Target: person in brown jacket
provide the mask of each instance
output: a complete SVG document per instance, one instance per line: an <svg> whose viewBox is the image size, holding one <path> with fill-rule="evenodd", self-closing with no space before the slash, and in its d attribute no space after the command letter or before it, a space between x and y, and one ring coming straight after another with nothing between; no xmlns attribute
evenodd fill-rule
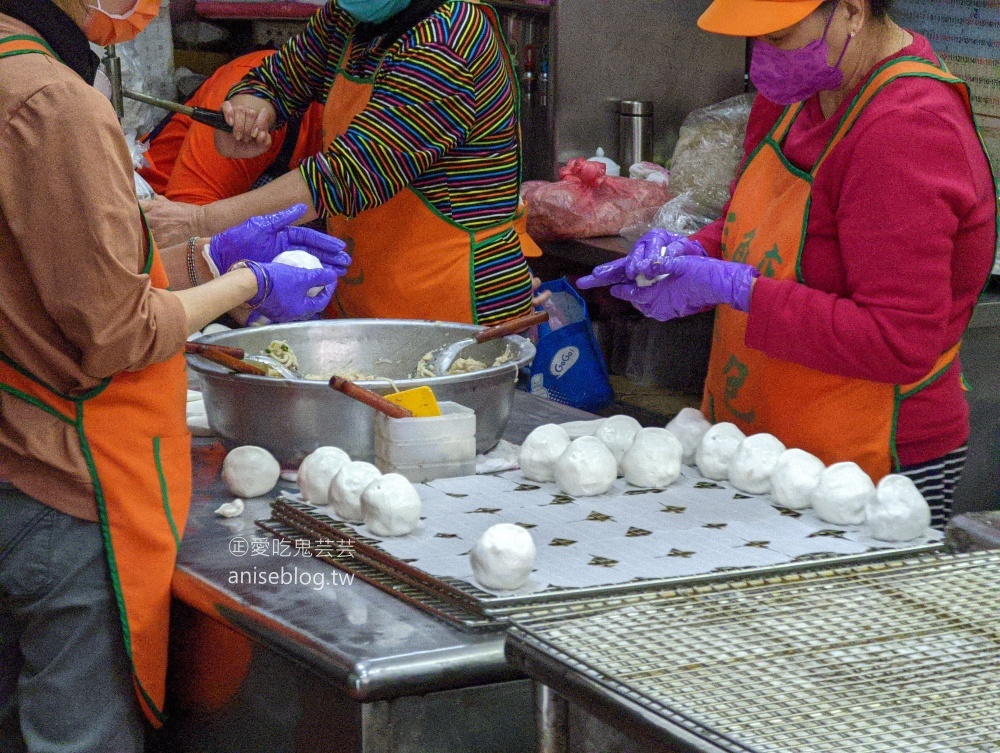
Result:
<svg viewBox="0 0 1000 753"><path fill-rule="evenodd" d="M143 749L143 715L154 726L162 721L171 576L190 497L190 437L185 424L186 375L182 348L188 335L245 301L273 322L308 318L326 306L346 259L327 236L290 225L306 208L252 220L207 239L195 239L159 254L137 205L130 154L110 102L92 86L98 63L87 40L108 44L133 37L157 13L157 0L0 0L0 317L0 752L132 753ZM294 243L329 262L319 270L302 270L270 262Z"/></svg>

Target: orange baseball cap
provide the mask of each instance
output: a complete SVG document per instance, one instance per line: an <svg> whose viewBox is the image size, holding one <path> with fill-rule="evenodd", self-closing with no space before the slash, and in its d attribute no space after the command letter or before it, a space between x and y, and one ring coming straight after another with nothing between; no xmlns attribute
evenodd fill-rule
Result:
<svg viewBox="0 0 1000 753"><path fill-rule="evenodd" d="M822 4L824 0L714 0L698 20L698 27L709 32L734 36L754 37L769 34L793 26L808 16Z"/></svg>

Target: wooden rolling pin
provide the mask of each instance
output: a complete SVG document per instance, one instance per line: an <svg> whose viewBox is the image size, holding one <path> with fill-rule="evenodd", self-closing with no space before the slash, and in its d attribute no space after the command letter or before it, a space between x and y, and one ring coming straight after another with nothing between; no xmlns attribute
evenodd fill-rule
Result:
<svg viewBox="0 0 1000 753"><path fill-rule="evenodd" d="M186 343L185 352L195 354L236 372L258 376L267 376L267 371L260 367L242 360L221 349L224 346L216 346L193 343Z"/></svg>
<svg viewBox="0 0 1000 753"><path fill-rule="evenodd" d="M382 396L341 377L335 376L330 379L330 387L392 418L408 418L414 416L413 412L408 409L385 400Z"/></svg>
<svg viewBox="0 0 1000 753"><path fill-rule="evenodd" d="M549 313L545 311L539 311L510 320L501 324L485 328L475 335L476 343L482 343L521 332L532 326L546 322L549 318Z"/></svg>

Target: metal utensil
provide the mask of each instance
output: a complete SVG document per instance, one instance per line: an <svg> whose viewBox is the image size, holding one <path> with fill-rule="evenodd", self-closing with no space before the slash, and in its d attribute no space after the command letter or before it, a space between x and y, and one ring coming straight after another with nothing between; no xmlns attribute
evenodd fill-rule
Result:
<svg viewBox="0 0 1000 753"><path fill-rule="evenodd" d="M187 116L198 122L209 126L215 129L231 133L233 129L226 121L224 116L221 112L204 108L187 106L167 100L128 90L123 88L122 93L124 97L156 107Z"/></svg>
<svg viewBox="0 0 1000 753"><path fill-rule="evenodd" d="M473 337L464 339L433 351L429 360L430 368L435 375L445 375L464 349L472 345L485 342L509 335L517 334L533 326L547 321L549 317L548 311L541 311L522 316L496 326L484 328Z"/></svg>
<svg viewBox="0 0 1000 753"><path fill-rule="evenodd" d="M211 345L195 342L187 342L185 345L185 352L197 354L201 354L208 350L224 353L238 359L242 360L245 356L245 351L241 348L218 345Z"/></svg>
<svg viewBox="0 0 1000 753"><path fill-rule="evenodd" d="M238 358L226 351L212 346L196 343L187 343L184 350L187 354L199 356L235 372L256 376L267 376L266 370L257 365Z"/></svg>
<svg viewBox="0 0 1000 753"><path fill-rule="evenodd" d="M329 382L330 387L392 418L411 418L414 414L409 409L391 402L381 396L342 377L332 376Z"/></svg>
<svg viewBox="0 0 1000 753"><path fill-rule="evenodd" d="M299 375L276 359L271 356L261 354L245 356L244 360L247 362L258 364L268 369L275 371L283 378L288 379L300 379Z"/></svg>

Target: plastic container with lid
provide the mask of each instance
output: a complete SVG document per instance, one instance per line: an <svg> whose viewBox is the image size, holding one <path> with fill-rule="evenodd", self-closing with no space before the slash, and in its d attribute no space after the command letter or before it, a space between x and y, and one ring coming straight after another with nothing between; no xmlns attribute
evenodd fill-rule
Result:
<svg viewBox="0 0 1000 753"><path fill-rule="evenodd" d="M376 415L375 438L375 465L384 472L398 472L415 482L465 475L474 475L476 452L476 416L473 410L457 403L444 401L439 403L442 416L394 419L381 414Z"/></svg>
<svg viewBox="0 0 1000 753"><path fill-rule="evenodd" d="M475 458L465 461L453 463L439 463L419 465L393 465L376 455L375 464L384 473L399 473L413 483L419 483L444 478L449 478L476 475L476 463Z"/></svg>

